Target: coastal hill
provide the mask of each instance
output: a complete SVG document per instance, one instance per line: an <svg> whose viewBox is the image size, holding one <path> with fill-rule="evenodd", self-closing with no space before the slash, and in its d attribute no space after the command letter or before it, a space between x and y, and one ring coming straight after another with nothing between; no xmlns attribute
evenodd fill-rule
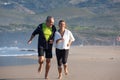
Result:
<svg viewBox="0 0 120 80"><path fill-rule="evenodd" d="M54 0L50 1L51 0L0 0L0 24L7 24L16 23L21 24L25 23L34 24L38 23L41 21L43 21L45 16L50 15L54 16L56 19L57 20L62 19L62 18L66 20L71 25L81 25L83 26L90 25L94 26L93 25L105 27L115 26L120 25L119 20L120 22L120 1L118 0L56 0L58 1Z"/></svg>
<svg viewBox="0 0 120 80"><path fill-rule="evenodd" d="M120 11L120 1L118 0L56 0L58 1L54 0L0 0L0 32L9 31L19 31L30 30L34 28L40 23L44 21L46 17L46 16L51 15L55 17L55 24L56 26L58 22L61 18L62 19L66 20L67 24L68 24L69 28L74 34L78 42L77 43L83 44L81 43L88 44L110 45L114 44L116 36L120 35ZM29 26L29 30L28 28Z"/></svg>

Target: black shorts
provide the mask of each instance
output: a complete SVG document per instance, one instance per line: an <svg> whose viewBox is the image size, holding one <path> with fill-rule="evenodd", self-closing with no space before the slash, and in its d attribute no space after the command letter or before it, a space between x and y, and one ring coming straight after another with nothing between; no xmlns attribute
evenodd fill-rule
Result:
<svg viewBox="0 0 120 80"><path fill-rule="evenodd" d="M62 64L66 64L67 62L69 51L69 49L61 49L63 50L59 49L56 48L56 53L57 63L60 68L62 65Z"/></svg>
<svg viewBox="0 0 120 80"><path fill-rule="evenodd" d="M42 48L38 48L38 56L41 57L39 56L44 56L45 53L45 58L52 58L52 47L47 49L45 49L41 47Z"/></svg>

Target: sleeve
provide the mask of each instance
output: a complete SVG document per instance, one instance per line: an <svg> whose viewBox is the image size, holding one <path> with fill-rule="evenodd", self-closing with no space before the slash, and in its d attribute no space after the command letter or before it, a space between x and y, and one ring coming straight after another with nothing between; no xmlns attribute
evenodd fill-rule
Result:
<svg viewBox="0 0 120 80"><path fill-rule="evenodd" d="M39 34L39 33L41 29L41 24L39 25L38 26L33 32L32 35L34 35L34 36L38 34Z"/></svg>
<svg viewBox="0 0 120 80"><path fill-rule="evenodd" d="M57 31L56 30L54 40L56 43L56 40L60 39L60 37Z"/></svg>
<svg viewBox="0 0 120 80"><path fill-rule="evenodd" d="M55 33L53 46L56 47L56 39L57 41L60 37L57 31Z"/></svg>
<svg viewBox="0 0 120 80"><path fill-rule="evenodd" d="M51 37L54 41L54 39L56 30L56 28L53 24L53 31L52 29L53 33Z"/></svg>
<svg viewBox="0 0 120 80"><path fill-rule="evenodd" d="M70 32L70 39L71 41L75 41L75 39L72 33L71 32L70 30L69 34Z"/></svg>

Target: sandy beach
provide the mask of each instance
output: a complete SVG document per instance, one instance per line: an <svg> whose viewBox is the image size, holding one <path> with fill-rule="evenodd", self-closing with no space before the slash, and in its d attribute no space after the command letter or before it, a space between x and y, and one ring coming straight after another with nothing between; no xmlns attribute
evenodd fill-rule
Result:
<svg viewBox="0 0 120 80"><path fill-rule="evenodd" d="M120 46L80 46L74 46L72 47L71 47L69 56L68 60L69 70L69 74L66 76L65 76L63 71L63 79L61 80L120 80ZM42 73L38 73L37 70L38 69L37 56L25 56L21 57L0 57L0 80L44 80L45 64L44 64L43 68ZM58 75L56 59L55 54L52 60L51 65L51 66L49 74L49 79L47 80L59 80L57 79Z"/></svg>

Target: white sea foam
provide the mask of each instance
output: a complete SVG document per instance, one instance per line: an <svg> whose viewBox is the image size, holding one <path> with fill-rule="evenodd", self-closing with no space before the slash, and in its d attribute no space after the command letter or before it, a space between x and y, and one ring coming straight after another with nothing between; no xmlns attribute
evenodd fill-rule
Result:
<svg viewBox="0 0 120 80"><path fill-rule="evenodd" d="M37 55L37 50L35 49L29 49L25 48L11 47L0 47L0 56L26 56Z"/></svg>

